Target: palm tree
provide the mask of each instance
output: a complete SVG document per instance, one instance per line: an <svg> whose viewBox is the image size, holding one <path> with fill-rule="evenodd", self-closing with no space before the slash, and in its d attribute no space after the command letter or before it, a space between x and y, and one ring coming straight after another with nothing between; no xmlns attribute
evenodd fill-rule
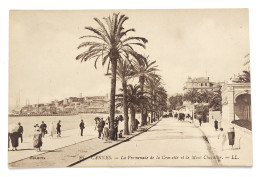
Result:
<svg viewBox="0 0 260 177"><path fill-rule="evenodd" d="M221 89L217 89L219 90L214 91L211 98L209 103L209 107L213 109L214 110L218 111L222 111L222 102Z"/></svg>
<svg viewBox="0 0 260 177"><path fill-rule="evenodd" d="M128 113L127 95L127 81L131 78L133 77L134 73L131 66L127 60L121 61L123 60L119 60L118 62L117 71L117 76L118 80L120 80L122 84L123 98L123 105L122 103L124 114L124 134L128 135L129 134L129 130L128 121L129 120Z"/></svg>
<svg viewBox="0 0 260 177"><path fill-rule="evenodd" d="M169 107L170 110L175 110L177 106L182 106L183 104L183 95L182 94L178 94L174 96L172 96L168 99L170 104Z"/></svg>
<svg viewBox="0 0 260 177"><path fill-rule="evenodd" d="M150 79L150 80L156 77L155 71L158 71L157 66L155 66L156 61L150 61L149 62L148 57L144 60L143 59L143 63L134 62L134 69L136 73L135 76L139 78L140 88L141 88L141 92L144 92L144 85L146 81ZM147 124L147 110L142 104L141 106L141 124L142 126Z"/></svg>
<svg viewBox="0 0 260 177"><path fill-rule="evenodd" d="M155 118L156 108L156 102L157 92L159 88L161 85L161 78L158 74L157 76L154 72L154 77L150 79L147 79L147 82L145 82L145 90L149 93L150 101L151 106L152 104L151 115L151 122L153 122Z"/></svg>
<svg viewBox="0 0 260 177"><path fill-rule="evenodd" d="M96 64L99 59L103 60L102 61L102 65L105 65L108 61L108 71L111 64L111 81L110 104L110 125L109 129L110 133L110 138L113 139L114 135L114 128L115 106L116 80L117 61L121 59L128 60L128 56L130 55L139 62L143 62L144 57L140 54L134 50L133 46L137 45L145 48L145 44L149 41L142 37L126 37L127 33L136 31L133 28L126 30L123 27L124 22L129 19L127 16L114 13L112 17L103 18L105 22L105 24L101 22L98 18L93 18L98 24L100 28L86 27L84 28L94 33L94 35L83 36L80 38L94 39L91 41L86 41L81 43L77 48L87 47L88 49L79 54L76 58L77 60L86 61L95 58L95 68L97 68Z"/></svg>
<svg viewBox="0 0 260 177"><path fill-rule="evenodd" d="M150 109L152 109L151 108L149 104L149 99L146 95L145 97L142 91L141 93L140 85L133 85L129 84L127 87L127 97L128 107L130 108L131 122L131 127L132 131L134 131L138 128L137 127L135 120L135 116L137 109L140 109L142 104L145 108Z"/></svg>
<svg viewBox="0 0 260 177"><path fill-rule="evenodd" d="M134 86L130 84L127 87L127 99L128 105L130 109L131 121L131 128L132 126L131 130L134 131L135 131L137 127L135 126L137 126L135 120L136 108L140 106L140 102L142 101L142 94L140 90L140 85L134 85Z"/></svg>
<svg viewBox="0 0 260 177"><path fill-rule="evenodd" d="M163 112L163 111L167 111L167 92L163 86L162 85L158 87L155 91L155 112L158 118L162 116Z"/></svg>
<svg viewBox="0 0 260 177"><path fill-rule="evenodd" d="M197 103L201 102L201 98L200 93L196 90L198 89L190 89L184 94L183 99L186 101L191 101L189 102L194 103L198 102Z"/></svg>
<svg viewBox="0 0 260 177"><path fill-rule="evenodd" d="M206 88L205 91L204 89L200 95L200 98L202 102L207 103L209 103L213 95L213 92L212 91L208 91Z"/></svg>
<svg viewBox="0 0 260 177"><path fill-rule="evenodd" d="M251 82L250 75L250 71L243 71L243 74L242 74L238 76L238 80L234 82L243 83L250 83Z"/></svg>

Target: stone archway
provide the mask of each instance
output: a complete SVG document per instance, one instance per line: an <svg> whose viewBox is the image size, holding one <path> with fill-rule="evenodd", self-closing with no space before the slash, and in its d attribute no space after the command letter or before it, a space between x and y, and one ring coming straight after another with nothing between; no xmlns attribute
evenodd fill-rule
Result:
<svg viewBox="0 0 260 177"><path fill-rule="evenodd" d="M246 120L251 121L251 94L246 94L248 93L244 94L236 95L235 99L234 100L234 106L235 120Z"/></svg>

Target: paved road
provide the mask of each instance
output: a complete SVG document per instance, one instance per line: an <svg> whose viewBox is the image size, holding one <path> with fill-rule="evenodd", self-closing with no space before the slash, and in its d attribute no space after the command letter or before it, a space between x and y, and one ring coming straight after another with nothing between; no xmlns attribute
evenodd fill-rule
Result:
<svg viewBox="0 0 260 177"><path fill-rule="evenodd" d="M148 131L128 141L101 153L74 166L75 167L98 166L114 166L112 165L121 166L170 166L217 166L218 164L210 150L209 144L204 140L202 132L192 124L188 122L180 122L173 118L168 118L162 120L155 126Z"/></svg>

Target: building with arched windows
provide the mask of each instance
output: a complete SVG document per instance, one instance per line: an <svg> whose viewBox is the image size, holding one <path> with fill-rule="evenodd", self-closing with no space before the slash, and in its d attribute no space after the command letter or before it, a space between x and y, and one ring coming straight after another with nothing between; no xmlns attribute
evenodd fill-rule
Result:
<svg viewBox="0 0 260 177"><path fill-rule="evenodd" d="M249 78L247 82L241 81L243 82L239 81L239 76L232 78L226 83L225 83L221 89L222 93L222 124L227 126L233 123L240 125L246 128L251 127L251 87L250 80ZM250 60L249 55L248 53L245 57L245 61L243 71L248 71L246 72L250 73L250 69L249 66Z"/></svg>

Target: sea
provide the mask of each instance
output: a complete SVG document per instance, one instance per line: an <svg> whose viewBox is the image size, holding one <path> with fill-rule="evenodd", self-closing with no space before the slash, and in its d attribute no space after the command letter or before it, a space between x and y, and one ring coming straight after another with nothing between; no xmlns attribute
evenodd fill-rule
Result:
<svg viewBox="0 0 260 177"><path fill-rule="evenodd" d="M34 132L34 125L36 124L41 125L42 121L46 122L47 127L47 131L49 126L50 125L52 121L55 127L59 120L61 120L61 131L63 131L80 128L79 127L79 123L80 125L81 120L83 120L86 128L93 128L97 125L94 119L97 117L103 118L105 120L108 118L109 114L76 114L78 115L58 116L27 116L9 117L8 120L8 126L12 125L17 124L20 122L23 127L24 131L23 133L23 137L32 137ZM119 122L119 130L124 128L124 122ZM137 114L136 117L140 122L140 114ZM129 126L130 124L130 119L129 121Z"/></svg>

